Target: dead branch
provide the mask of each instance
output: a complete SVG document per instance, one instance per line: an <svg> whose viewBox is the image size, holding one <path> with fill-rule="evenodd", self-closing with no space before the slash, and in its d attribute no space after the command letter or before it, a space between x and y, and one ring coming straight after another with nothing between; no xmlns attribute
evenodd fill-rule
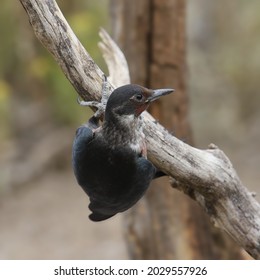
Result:
<svg viewBox="0 0 260 280"><path fill-rule="evenodd" d="M143 114L144 127L148 148L148 157L160 169L174 178L177 182L178 189L184 192L198 202L206 211L214 224L229 233L235 241L256 259L260 259L260 206L241 182L227 156L214 145L210 145L208 150L200 150L186 144L172 136L147 113ZM34 32L42 44L50 51L77 92L85 100L99 100L103 73L88 54L71 29L54 0L20 0L27 13ZM112 76L111 80L114 85L118 86L129 81L129 77L127 65L124 61L124 56L117 51L118 47L106 33L102 32L103 43L100 44ZM125 79L121 81L121 75Z"/></svg>

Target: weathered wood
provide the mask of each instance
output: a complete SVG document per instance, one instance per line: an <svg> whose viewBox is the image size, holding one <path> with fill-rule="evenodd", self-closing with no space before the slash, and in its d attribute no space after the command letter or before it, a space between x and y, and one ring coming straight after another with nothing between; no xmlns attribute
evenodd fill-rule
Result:
<svg viewBox="0 0 260 280"><path fill-rule="evenodd" d="M100 37L102 40L98 45L102 52L104 58L108 67L109 73L108 81L116 88L122 85L129 84L130 82L130 77L129 73L128 64L126 60L124 55L121 50L117 45L110 37L107 32L103 29L101 29L99 33Z"/></svg>
<svg viewBox="0 0 260 280"><path fill-rule="evenodd" d="M110 0L112 32L116 41L122 49L128 60L132 82L140 84L150 88L158 88L163 87L175 88L175 93L154 102L149 106L148 112L178 138L186 141L189 145L193 145L188 115L188 97L186 91L186 55L185 51L186 41L185 34L186 0L124 0ZM126 240L131 258L136 259L241 259L241 250L239 246L235 246L234 242L229 236L212 225L206 214L200 206L183 194L171 188L169 180L165 177L153 181L142 200L127 212L123 220Z"/></svg>
<svg viewBox="0 0 260 280"><path fill-rule="evenodd" d="M157 166L176 180L178 188L198 202L206 211L214 224L228 232L238 244L256 259L260 259L260 206L240 181L231 163L224 153L212 144L207 150L199 150L184 143L171 135L146 112L143 116L144 120L144 127L148 148L149 159ZM81 97L86 100L98 100L100 96L102 76L102 72L94 62L78 40L67 23L54 0L20 0L25 9L37 37L41 42L53 55L65 74Z"/></svg>
<svg viewBox="0 0 260 280"><path fill-rule="evenodd" d="M82 45L70 27L60 10L56 2L52 0L38 1L26 1L20 0L21 3L28 14L30 23L32 26L36 36L42 44L53 56L61 68L66 77L67 77L75 89L81 96L84 99L90 99L99 100L100 96L103 73L102 72Z"/></svg>

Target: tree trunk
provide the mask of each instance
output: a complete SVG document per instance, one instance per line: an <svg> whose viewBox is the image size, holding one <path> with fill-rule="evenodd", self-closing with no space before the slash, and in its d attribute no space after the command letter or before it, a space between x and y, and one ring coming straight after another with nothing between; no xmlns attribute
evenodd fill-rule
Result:
<svg viewBox="0 0 260 280"><path fill-rule="evenodd" d="M144 0L140 1L132 0L111 0L112 30L114 37L125 54L129 64L132 83L144 85L150 88L162 88L167 87L177 89L174 94L164 98L151 105L150 112L155 118L177 137L193 145L191 132L188 120L188 100L186 92L185 29L185 0ZM223 233L212 227L208 218L197 204L181 193L171 188L168 178L155 180L143 200L126 214L125 223L126 237L131 258L138 259L241 259L240 249Z"/></svg>

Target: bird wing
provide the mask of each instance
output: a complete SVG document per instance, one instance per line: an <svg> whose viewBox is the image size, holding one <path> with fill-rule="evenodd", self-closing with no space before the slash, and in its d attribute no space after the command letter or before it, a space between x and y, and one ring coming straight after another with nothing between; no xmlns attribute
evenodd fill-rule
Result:
<svg viewBox="0 0 260 280"><path fill-rule="evenodd" d="M105 220L111 217L120 212L123 212L131 207L143 196L147 189L156 172L156 168L147 160L143 157L136 157L134 165L134 172L129 178L128 174L123 175L123 170L118 170L120 166L117 168L118 172L118 182L114 182L117 188L113 189L115 186L110 186L113 187L109 190L104 189L105 192L109 191L105 196L101 194L98 196L90 196L90 201L89 208L92 212L89 217L93 221L100 221ZM121 166L123 167L131 173L132 168L128 168L122 161ZM124 177L128 178L124 181Z"/></svg>
<svg viewBox="0 0 260 280"><path fill-rule="evenodd" d="M75 176L80 186L83 179L84 180L82 177L85 174L81 172L83 168L83 166L81 166L82 162L84 163L84 158L86 157L87 149L88 144L93 140L95 136L95 132L99 128L98 123L98 119L94 117L91 117L87 123L81 126L77 129L73 144L72 153L72 164Z"/></svg>
<svg viewBox="0 0 260 280"><path fill-rule="evenodd" d="M111 150L107 143L104 143L102 138L94 135L99 128L96 119L91 118L86 124L78 128L73 145L73 155L72 160L74 172L77 179L78 183L88 195L90 199L90 203L89 207L92 212L89 217L93 221L101 221L109 218L120 212L122 212L133 206L144 194L149 185L151 180L156 177L156 169L151 162L147 160L144 156L138 156L134 154L132 150L120 147L115 150Z"/></svg>

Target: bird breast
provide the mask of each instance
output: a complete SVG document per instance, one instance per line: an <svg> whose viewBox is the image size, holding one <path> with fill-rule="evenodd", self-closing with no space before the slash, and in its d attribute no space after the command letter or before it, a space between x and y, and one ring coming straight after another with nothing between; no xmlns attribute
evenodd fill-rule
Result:
<svg viewBox="0 0 260 280"><path fill-rule="evenodd" d="M142 126L142 122L140 118L136 118L132 115L128 115L130 116L125 116L116 122L107 124L104 125L100 132L99 132L102 136L107 142L112 149L115 149L119 147L128 147L132 150L139 155L145 155L144 148L145 150L145 139Z"/></svg>

